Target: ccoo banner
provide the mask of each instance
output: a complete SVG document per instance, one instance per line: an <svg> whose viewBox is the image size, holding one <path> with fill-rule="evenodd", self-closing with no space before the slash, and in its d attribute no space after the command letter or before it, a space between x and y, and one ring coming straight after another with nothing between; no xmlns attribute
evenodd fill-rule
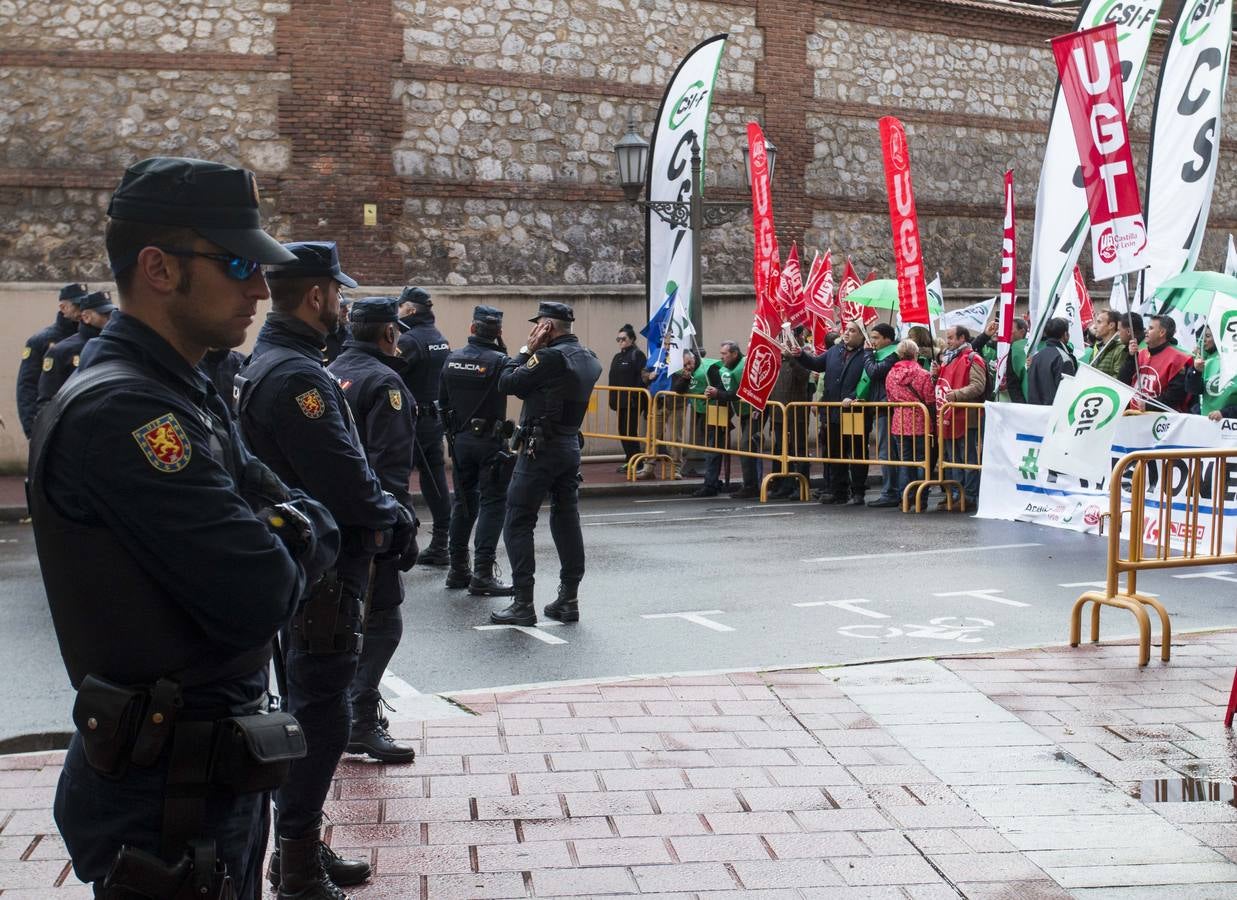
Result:
<svg viewBox="0 0 1237 900"><path fill-rule="evenodd" d="M1148 265L1142 284L1142 297L1148 297L1166 278L1194 268L1206 227L1218 166L1218 147L1228 72L1232 27L1232 0L1187 0L1177 20L1162 64L1152 124L1152 139L1148 169L1146 215L1149 242Z"/></svg>
<svg viewBox="0 0 1237 900"><path fill-rule="evenodd" d="M650 148L650 162L646 178L646 196L649 201L686 201L691 195L691 153L694 142L699 144L703 167L708 119L716 75L727 36L724 32L698 44L680 64L663 95ZM693 234L688 224L672 225L649 210L646 214L646 257L648 261L647 301L649 318L653 317L669 295L677 289L683 297L692 297Z"/></svg>
<svg viewBox="0 0 1237 900"><path fill-rule="evenodd" d="M1094 278L1104 280L1143 268L1147 260L1147 235L1129 141L1115 25L1109 24L1053 38L1052 45L1061 81L1062 93L1070 112L1090 214Z"/></svg>
<svg viewBox="0 0 1237 900"><path fill-rule="evenodd" d="M904 126L896 117L885 116L879 122L893 238L901 322L908 324L930 324L930 319L926 290L921 243L910 170L909 146Z"/></svg>

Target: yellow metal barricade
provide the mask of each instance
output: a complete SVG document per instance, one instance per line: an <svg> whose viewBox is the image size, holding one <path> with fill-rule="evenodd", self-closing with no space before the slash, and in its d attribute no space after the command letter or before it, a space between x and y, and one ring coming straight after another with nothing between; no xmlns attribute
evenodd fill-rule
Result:
<svg viewBox="0 0 1237 900"><path fill-rule="evenodd" d="M634 443L639 444L639 452L629 460L627 467L627 480L634 480L636 469L633 463L647 454L649 448L651 399L648 391L643 388L606 386L594 386L586 414L580 430L585 439Z"/></svg>
<svg viewBox="0 0 1237 900"><path fill-rule="evenodd" d="M940 487L944 494L943 506L953 511L956 496L959 510L965 512L967 505L965 482L971 477L965 473L974 472L976 481L982 468L984 403L945 403L937 411L934 439L936 444L935 472L927 472L924 480L914 481L906 487L903 496L903 511L922 511L923 495L933 486Z"/></svg>
<svg viewBox="0 0 1237 900"><path fill-rule="evenodd" d="M1225 530L1224 503L1237 474L1230 477L1230 466L1237 466L1237 450L1138 450L1119 459L1109 480L1109 523L1107 568L1105 590L1084 592L1071 608L1070 645L1077 646L1081 639L1081 615L1086 604L1093 603L1090 640L1098 643L1101 605L1125 609L1134 614L1139 630L1139 666L1148 664L1150 653L1150 606L1161 619L1162 661L1171 659L1171 627L1166 608L1155 598L1137 590L1137 573L1144 570L1173 569L1237 563L1237 528ZM1126 485L1133 501L1128 509L1122 507L1122 485ZM1127 551L1122 555L1122 525L1128 523ZM1124 589L1119 583L1122 573L1127 577ZM1174 486L1182 496L1174 496Z"/></svg>

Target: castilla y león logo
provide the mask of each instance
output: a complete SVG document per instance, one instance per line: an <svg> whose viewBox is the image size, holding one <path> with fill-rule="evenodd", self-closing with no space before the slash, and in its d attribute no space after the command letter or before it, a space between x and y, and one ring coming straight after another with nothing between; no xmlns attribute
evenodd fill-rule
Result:
<svg viewBox="0 0 1237 900"><path fill-rule="evenodd" d="M1082 391L1068 409L1067 418L1068 425L1073 429L1073 435L1077 437L1102 428L1119 414L1121 405L1118 393L1112 388L1101 386L1095 386Z"/></svg>

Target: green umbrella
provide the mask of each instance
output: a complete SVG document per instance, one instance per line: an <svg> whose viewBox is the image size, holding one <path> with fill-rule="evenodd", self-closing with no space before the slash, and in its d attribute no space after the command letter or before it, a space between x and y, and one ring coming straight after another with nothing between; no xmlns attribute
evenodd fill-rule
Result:
<svg viewBox="0 0 1237 900"><path fill-rule="evenodd" d="M1210 310L1215 293L1237 296L1237 278L1213 271L1191 271L1182 273L1166 280L1155 290L1153 296L1160 304L1159 313L1164 314L1174 310L1206 316Z"/></svg>
<svg viewBox="0 0 1237 900"><path fill-rule="evenodd" d="M894 310L899 309L898 287L896 279L875 279L864 284L850 292L846 297L846 302L852 302L875 309ZM942 311L940 300L929 290L928 295L929 314L938 318Z"/></svg>

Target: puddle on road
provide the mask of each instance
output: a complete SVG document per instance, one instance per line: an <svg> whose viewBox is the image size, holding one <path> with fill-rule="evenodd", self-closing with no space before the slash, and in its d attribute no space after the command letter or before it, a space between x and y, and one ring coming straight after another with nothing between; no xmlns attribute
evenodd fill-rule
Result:
<svg viewBox="0 0 1237 900"><path fill-rule="evenodd" d="M1134 797L1145 803L1205 802L1220 802L1237 807L1237 779L1221 780L1205 780L1188 777L1180 778L1143 780L1135 790Z"/></svg>

